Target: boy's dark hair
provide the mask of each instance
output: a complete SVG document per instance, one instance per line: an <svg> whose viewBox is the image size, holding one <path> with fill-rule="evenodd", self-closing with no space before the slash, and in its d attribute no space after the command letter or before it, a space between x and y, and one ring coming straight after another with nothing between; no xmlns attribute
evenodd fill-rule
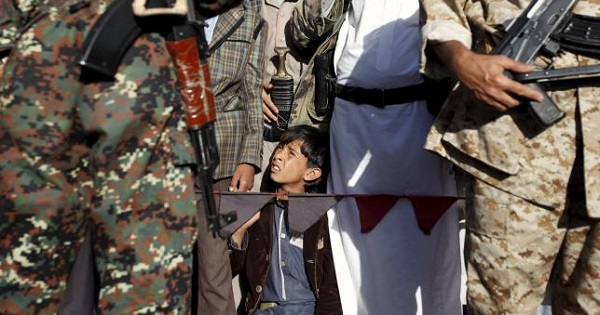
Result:
<svg viewBox="0 0 600 315"><path fill-rule="evenodd" d="M317 128L306 125L299 125L288 128L282 135L280 139L279 145L282 146L298 140L302 142L301 148L300 149L302 154L308 158L307 165L310 168L320 168L322 172L321 177L314 181L306 184L305 188L306 192L314 193L319 192L325 192L327 179L329 168L329 138L327 133L320 132ZM273 184L270 178L267 183ZM264 176L269 178L270 176Z"/></svg>

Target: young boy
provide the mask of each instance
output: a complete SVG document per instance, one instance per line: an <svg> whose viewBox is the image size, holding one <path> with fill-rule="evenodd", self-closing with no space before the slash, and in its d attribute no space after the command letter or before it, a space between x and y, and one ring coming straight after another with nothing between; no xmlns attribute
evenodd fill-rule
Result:
<svg viewBox="0 0 600 315"><path fill-rule="evenodd" d="M316 128L308 126L297 126L289 129L282 135L280 142L273 154L269 170L270 178L277 186L277 192L282 193L274 203L270 203L231 235L231 266L234 275L241 273L241 281L247 289L245 301L243 307L245 314L342 314L329 239L327 216L323 216L299 237L294 236L288 228L287 215L287 193L318 192L317 188L324 176L328 155L327 136L320 133Z"/></svg>

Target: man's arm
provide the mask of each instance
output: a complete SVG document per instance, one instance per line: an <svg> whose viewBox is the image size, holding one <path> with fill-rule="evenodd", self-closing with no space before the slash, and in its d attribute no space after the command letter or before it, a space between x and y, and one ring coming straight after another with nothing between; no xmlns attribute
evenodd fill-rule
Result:
<svg viewBox="0 0 600 315"><path fill-rule="evenodd" d="M538 92L505 76L504 71L519 73L533 71L533 67L510 59L504 56L495 56L476 53L471 50L472 36L469 21L478 21L483 18L476 4L469 0L421 0L424 23L422 28L423 40L422 70L425 74L435 78L445 75L453 76L465 87L472 92L476 99L500 111L504 111L521 103L523 98L539 101L543 96Z"/></svg>
<svg viewBox="0 0 600 315"><path fill-rule="evenodd" d="M251 189L253 185L255 172L261 164L262 137L263 121L261 93L263 89L262 84L262 71L264 64L264 42L266 38L265 26L261 26L251 47L249 54L248 63L245 68L244 78L242 84L242 92L244 93L246 102L245 107L246 111L243 136L239 162L234 172L230 186L230 190L235 191L247 191Z"/></svg>
<svg viewBox="0 0 600 315"><path fill-rule="evenodd" d="M332 30L335 23L343 15L344 0L303 0L298 3L294 10L290 19L286 25L287 38L289 47L299 52L308 57L312 56L317 48Z"/></svg>

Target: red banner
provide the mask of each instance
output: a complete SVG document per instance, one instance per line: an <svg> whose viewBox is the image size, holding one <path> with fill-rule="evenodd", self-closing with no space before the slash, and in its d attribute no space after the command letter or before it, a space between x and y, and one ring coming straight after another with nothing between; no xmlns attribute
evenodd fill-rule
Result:
<svg viewBox="0 0 600 315"><path fill-rule="evenodd" d="M345 198L354 198L359 211L361 226L361 232L366 233L374 229L383 218L394 206L401 199L408 199L412 204L419 227L425 234L429 234L437 222L450 207L461 198L450 196L401 196L382 194L354 194L350 195L330 194L288 194L288 217L290 228L296 231L303 232L315 222L338 202ZM238 216L237 220L229 225L224 227L221 234L229 235L261 209L270 202L274 201L280 194L274 193L232 192L218 192L221 198L220 213L227 213L235 210Z"/></svg>

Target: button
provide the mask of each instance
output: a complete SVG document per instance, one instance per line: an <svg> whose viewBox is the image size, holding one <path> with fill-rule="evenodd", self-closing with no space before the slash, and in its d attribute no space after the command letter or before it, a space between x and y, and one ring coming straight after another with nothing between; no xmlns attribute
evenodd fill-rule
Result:
<svg viewBox="0 0 600 315"><path fill-rule="evenodd" d="M261 293L262 291L262 287L261 285L257 285L255 289L255 290L257 293Z"/></svg>
<svg viewBox="0 0 600 315"><path fill-rule="evenodd" d="M286 265L285 261L281 261L280 264L282 267L285 267Z"/></svg>
<svg viewBox="0 0 600 315"><path fill-rule="evenodd" d="M270 260L270 257L268 253L265 258L267 262L268 261Z"/></svg>

